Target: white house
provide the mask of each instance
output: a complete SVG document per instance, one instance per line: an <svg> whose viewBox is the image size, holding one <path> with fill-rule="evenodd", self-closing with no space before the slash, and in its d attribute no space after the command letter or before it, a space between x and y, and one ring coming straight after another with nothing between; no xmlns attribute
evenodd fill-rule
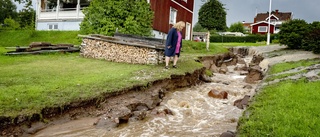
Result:
<svg viewBox="0 0 320 137"><path fill-rule="evenodd" d="M91 0L37 0L36 5L36 30L80 30L80 26L79 26L82 21L84 17L84 15L82 11L83 8L89 6L89 1Z"/></svg>
<svg viewBox="0 0 320 137"><path fill-rule="evenodd" d="M36 30L80 30L80 24L84 18L85 15L83 14L82 9L89 6L91 0L36 0ZM182 33L184 39L190 40L192 36L192 24L193 16L194 0L147 0L148 3L150 3L150 7L154 12L154 17L152 26L153 28L153 33L154 37L162 39L162 38L166 38L166 35L171 27L178 21L182 21L186 22L186 26Z"/></svg>

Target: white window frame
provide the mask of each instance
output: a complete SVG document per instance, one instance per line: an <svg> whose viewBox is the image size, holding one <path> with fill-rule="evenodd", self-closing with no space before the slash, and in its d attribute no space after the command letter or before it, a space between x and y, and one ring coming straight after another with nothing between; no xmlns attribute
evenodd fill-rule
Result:
<svg viewBox="0 0 320 137"><path fill-rule="evenodd" d="M186 23L186 27L185 40L191 40L191 31L192 27L191 23L187 22Z"/></svg>
<svg viewBox="0 0 320 137"><path fill-rule="evenodd" d="M258 32L267 32L268 30L268 26L258 26ZM261 29L265 29L266 30L261 30Z"/></svg>
<svg viewBox="0 0 320 137"><path fill-rule="evenodd" d="M58 24L48 24L48 30L58 30Z"/></svg>
<svg viewBox="0 0 320 137"><path fill-rule="evenodd" d="M178 11L175 9L171 7L170 6L169 20L169 24L175 24L176 23L177 13Z"/></svg>

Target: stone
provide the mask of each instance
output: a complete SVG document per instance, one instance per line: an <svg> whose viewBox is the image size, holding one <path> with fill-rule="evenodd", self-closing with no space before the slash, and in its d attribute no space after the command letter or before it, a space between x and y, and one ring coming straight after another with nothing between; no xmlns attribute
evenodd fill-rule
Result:
<svg viewBox="0 0 320 137"><path fill-rule="evenodd" d="M227 99L228 97L228 93L225 91L223 91L221 92L215 89L213 89L208 92L208 96L215 98L222 99Z"/></svg>
<svg viewBox="0 0 320 137"><path fill-rule="evenodd" d="M246 85L242 88L247 89L251 89L254 88L250 85Z"/></svg>
<svg viewBox="0 0 320 137"><path fill-rule="evenodd" d="M241 64L246 64L245 60L242 58L238 57L238 62L236 63Z"/></svg>
<svg viewBox="0 0 320 137"><path fill-rule="evenodd" d="M249 95L245 95L244 98L236 100L234 103L234 106L238 107L240 109L244 109L244 106L247 106L249 101L250 97Z"/></svg>
<svg viewBox="0 0 320 137"><path fill-rule="evenodd" d="M260 55L253 55L253 57L251 63L253 65L259 65L259 63L265 58L261 56L263 55L258 54Z"/></svg>
<svg viewBox="0 0 320 137"><path fill-rule="evenodd" d="M226 131L228 132L224 132L219 136L222 137L235 137L235 133L231 131Z"/></svg>
<svg viewBox="0 0 320 137"><path fill-rule="evenodd" d="M258 65L254 66L249 69L248 75L245 77L244 81L247 83L253 84L254 83L258 81L258 80L262 80L263 78L263 73Z"/></svg>
<svg viewBox="0 0 320 137"><path fill-rule="evenodd" d="M209 70L210 70L215 73L218 73L219 72L219 68L214 64L211 65Z"/></svg>
<svg viewBox="0 0 320 137"><path fill-rule="evenodd" d="M101 128L109 130L114 128L118 127L119 123L119 122L111 118L105 117L101 117L93 124L97 127L95 128Z"/></svg>
<svg viewBox="0 0 320 137"><path fill-rule="evenodd" d="M130 122L137 121L145 119L147 112L146 110L141 110L143 111L135 111L131 114L133 114L129 119Z"/></svg>
<svg viewBox="0 0 320 137"><path fill-rule="evenodd" d="M226 74L228 71L227 65L223 63L220 68L219 71L219 73L224 74Z"/></svg>
<svg viewBox="0 0 320 137"><path fill-rule="evenodd" d="M200 80L201 80L208 83L212 82L212 79L208 76L204 74L202 74L200 78Z"/></svg>

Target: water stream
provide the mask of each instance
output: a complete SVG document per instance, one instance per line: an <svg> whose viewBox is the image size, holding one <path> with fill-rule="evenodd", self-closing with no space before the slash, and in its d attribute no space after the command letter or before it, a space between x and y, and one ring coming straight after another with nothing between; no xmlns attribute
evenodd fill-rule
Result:
<svg viewBox="0 0 320 137"><path fill-rule="evenodd" d="M237 121L242 114L243 110L233 106L235 100L243 98L244 96L253 94L256 86L255 84L251 84L245 83L243 79L245 76L238 71L234 71L234 66L228 66L229 71L225 74L215 73L211 78L213 82L210 83L206 83L189 88L179 89L173 92L167 93L163 101L156 109L160 110L167 108L172 111L173 115L162 114L154 115L148 115L147 118L142 121L129 122L128 124L123 124L118 128L108 131L104 129L98 129L93 125L97 118L85 118L58 125L54 125L40 131L32 136L37 137L86 137L90 136L95 137L134 137L138 136L143 137L159 136L164 137L168 136L173 137L195 137L199 136L203 137L210 136L218 136L222 133L228 131L236 131ZM208 93L211 89L215 89L219 91L228 91L228 99L220 99L209 97ZM247 62L251 61L251 56L244 59Z"/></svg>

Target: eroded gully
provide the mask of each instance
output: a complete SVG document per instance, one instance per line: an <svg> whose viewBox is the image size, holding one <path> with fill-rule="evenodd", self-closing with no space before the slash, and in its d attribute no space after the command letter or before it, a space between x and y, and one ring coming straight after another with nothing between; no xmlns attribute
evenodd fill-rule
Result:
<svg viewBox="0 0 320 137"><path fill-rule="evenodd" d="M93 117L82 118L65 123L50 126L31 136L38 137L47 137L51 136L58 137L77 137L81 136L118 137L131 137L140 136L144 137L159 136L193 137L198 136L219 136L224 132L229 131L236 132L237 123L244 110L240 108L245 106L245 104L240 104L240 107L235 106L235 101L243 99L247 95L252 96L255 92L259 80L253 82L245 78L250 73L248 68L252 62L252 57L261 54L254 49L253 50L244 48L242 51L235 49L231 50L236 54L232 58L228 57L223 60L216 58L216 61L220 61L220 64L213 62L214 66L208 64L209 68L214 72L212 77L207 77L205 83L188 88L176 89L175 91L167 92L159 105L152 110L148 110L143 120L138 120L130 121L126 123L117 125L117 128L105 128L97 127L97 117ZM227 92L227 100L220 96L214 98L208 95L209 92L223 92L223 91ZM237 62L233 65L227 64L235 57L237 58ZM263 64L262 69L266 69L267 64ZM277 50L282 48L280 47L271 50ZM263 73L267 70L262 70L261 73Z"/></svg>

